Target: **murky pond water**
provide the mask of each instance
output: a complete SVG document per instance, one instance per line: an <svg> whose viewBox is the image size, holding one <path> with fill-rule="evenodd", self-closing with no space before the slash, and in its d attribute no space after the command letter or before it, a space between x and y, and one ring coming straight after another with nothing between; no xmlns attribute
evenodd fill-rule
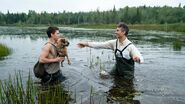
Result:
<svg viewBox="0 0 185 104"><path fill-rule="evenodd" d="M90 100L96 99L92 101L96 104L99 103L106 104L108 100L116 98L120 98L118 103L125 95L124 90L134 89L135 91L127 101L136 104L181 104L185 103L185 58L185 34L172 32L168 33L164 32L148 31L141 31L131 30L129 35L129 39L136 45L143 55L145 62L144 64L136 64L135 69L135 80L133 81L133 85L125 87L115 87L121 85L122 81L123 80L110 78L106 79L101 78L99 75L100 70L110 71L115 63L113 51L104 49L91 49L89 48L79 49L76 44L81 41L103 41L115 38L114 35L114 30L100 30L65 28L61 28L61 33L68 38L70 42L70 46L68 48L69 54L72 64L68 65L66 60L64 63L64 67L61 67L63 74L68 78L62 83L74 94L76 94L77 103L90 103ZM0 43L6 44L9 47L13 49L13 53L5 58L0 60L0 80L8 79L9 75L15 75L15 71L21 70L24 73L23 76L25 79L28 75L29 71L32 71L33 66L38 59L39 54L42 46L46 43L47 37L45 33L46 27L34 28L26 28L4 27L0 27ZM90 99L90 94L94 96ZM117 103L115 101L108 103Z"/></svg>

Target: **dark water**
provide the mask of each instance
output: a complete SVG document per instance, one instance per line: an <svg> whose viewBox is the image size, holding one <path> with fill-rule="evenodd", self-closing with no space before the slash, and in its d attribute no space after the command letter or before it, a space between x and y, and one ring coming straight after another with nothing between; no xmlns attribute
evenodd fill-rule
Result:
<svg viewBox="0 0 185 104"><path fill-rule="evenodd" d="M131 30L129 35L129 39L135 44L143 55L145 62L144 64L135 64L135 79L131 85L122 87L118 86L125 82L121 81L123 80L110 78L106 79L101 78L99 75L100 70L110 71L113 66L115 61L114 58L113 51L109 50L101 49L97 49L99 50L89 48L79 49L76 44L81 41L103 41L115 38L114 37L114 30L99 30L83 29L65 28L61 28L61 33L68 38L70 42L70 46L68 48L69 56L73 65L68 65L66 60L64 63L64 67L61 68L63 73L67 78L63 83L68 90L72 92L72 97L76 94L75 98L78 104L82 102L88 104L92 100L94 104L106 104L108 100L110 103L118 103L116 102L124 103L128 102L136 104L184 104L185 102L185 57L185 34L181 33L170 32L142 31ZM0 27L0 43L4 43L13 50L12 54L5 58L0 60L0 80L8 79L9 74L15 75L15 71L21 70L24 73L23 76L25 79L28 75L28 71L32 71L33 66L37 60L42 47L47 40L45 32L46 27L34 28L26 28L4 27ZM122 99L126 97L126 101ZM109 101L111 99L113 101Z"/></svg>

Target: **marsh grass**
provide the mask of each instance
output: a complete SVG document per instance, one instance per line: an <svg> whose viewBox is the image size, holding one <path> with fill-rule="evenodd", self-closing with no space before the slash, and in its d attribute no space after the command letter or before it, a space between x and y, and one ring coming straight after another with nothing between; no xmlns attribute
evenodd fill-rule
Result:
<svg viewBox="0 0 185 104"><path fill-rule="evenodd" d="M1 81L0 84L0 93L1 91L0 102L2 104L32 104L34 101L35 93L33 83L31 79L30 75L28 76L27 85L25 86L23 86L23 82L22 77L19 72L19 74L16 74L15 78L11 78L11 76L9 76L9 79L4 81Z"/></svg>
<svg viewBox="0 0 185 104"><path fill-rule="evenodd" d="M20 72L19 73L18 72L14 78L13 78L10 76L8 80L2 81L0 81L0 104L68 104L69 96L70 95L66 92L68 91L64 91L63 87L59 85L53 86L49 86L45 87L41 86L41 87L35 85L32 78L30 74L29 75L27 81L24 81Z"/></svg>
<svg viewBox="0 0 185 104"><path fill-rule="evenodd" d="M41 91L38 95L38 104L68 104L69 98L68 92L66 90L65 92L63 88L60 87L62 86L52 86L51 88L51 86L47 89L49 90L43 91Z"/></svg>
<svg viewBox="0 0 185 104"><path fill-rule="evenodd" d="M151 30L164 31L168 32L172 31L179 32L185 32L185 24L183 23L182 23L166 24L168 23L164 24L128 24L128 25L130 29L145 30ZM116 24L83 24L74 26L75 27L86 28L101 29L114 29L116 28Z"/></svg>
<svg viewBox="0 0 185 104"><path fill-rule="evenodd" d="M180 51L182 47L183 44L181 40L180 39L176 39L173 43L173 49L176 51Z"/></svg>
<svg viewBox="0 0 185 104"><path fill-rule="evenodd" d="M11 54L12 50L9 48L4 44L0 43L0 58L8 55Z"/></svg>
<svg viewBox="0 0 185 104"><path fill-rule="evenodd" d="M98 55L92 54L91 50L92 51L90 48L89 53L89 57L87 59L89 69L97 71L98 69L100 73L101 71L105 70L104 71L110 68L111 68L112 65L109 63L115 62L113 61L114 59L114 55L107 55L107 58L105 55L104 51L101 51L101 55ZM102 58L104 58L108 59L106 60Z"/></svg>

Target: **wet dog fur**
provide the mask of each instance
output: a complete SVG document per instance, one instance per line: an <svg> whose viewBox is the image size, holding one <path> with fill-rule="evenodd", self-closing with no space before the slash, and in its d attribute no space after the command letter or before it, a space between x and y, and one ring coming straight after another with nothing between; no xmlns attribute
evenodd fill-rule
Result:
<svg viewBox="0 0 185 104"><path fill-rule="evenodd" d="M57 46L59 55L61 57L66 57L69 65L71 64L71 60L70 62L68 55L67 48L69 45L69 43L67 39L63 38L59 38L57 42ZM61 62L61 66L63 67L63 62Z"/></svg>

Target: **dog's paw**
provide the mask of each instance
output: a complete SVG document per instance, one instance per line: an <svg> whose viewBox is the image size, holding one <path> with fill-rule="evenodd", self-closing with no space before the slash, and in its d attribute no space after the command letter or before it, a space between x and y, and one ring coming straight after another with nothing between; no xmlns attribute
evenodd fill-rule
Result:
<svg viewBox="0 0 185 104"><path fill-rule="evenodd" d="M71 63L72 62L68 61L68 65L71 65Z"/></svg>

